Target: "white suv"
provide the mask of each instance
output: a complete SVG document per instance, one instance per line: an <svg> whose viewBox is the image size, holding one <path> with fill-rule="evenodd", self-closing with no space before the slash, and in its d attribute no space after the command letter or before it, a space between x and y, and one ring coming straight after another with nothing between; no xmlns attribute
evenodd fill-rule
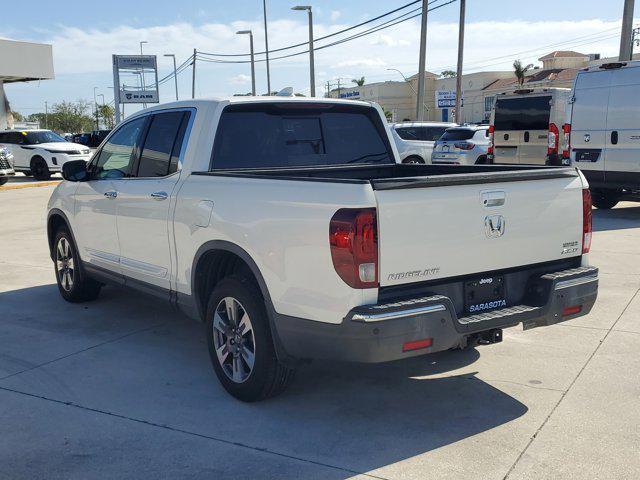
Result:
<svg viewBox="0 0 640 480"><path fill-rule="evenodd" d="M480 164L488 163L487 158L487 154L490 144L489 127L485 125L477 126L473 125L457 127L448 129L439 140L435 143L432 155L432 163L441 163L467 165Z"/></svg>
<svg viewBox="0 0 640 480"><path fill-rule="evenodd" d="M399 159L401 163L406 163L419 164L430 163L433 148L435 141L439 139L446 129L456 126L456 123L436 122L412 122L395 124L391 126L392 135L399 153Z"/></svg>
<svg viewBox="0 0 640 480"><path fill-rule="evenodd" d="M0 133L0 145L5 147L12 153L15 171L34 176L38 180L48 180L52 173L61 172L62 165L68 161L75 160L89 160L91 152L89 148L83 145L67 142L64 138L49 130L7 130Z"/></svg>

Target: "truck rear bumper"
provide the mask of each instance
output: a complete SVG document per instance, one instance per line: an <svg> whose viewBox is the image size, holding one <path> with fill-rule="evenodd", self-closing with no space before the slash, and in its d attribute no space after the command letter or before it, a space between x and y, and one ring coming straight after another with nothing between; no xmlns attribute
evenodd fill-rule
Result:
<svg viewBox="0 0 640 480"><path fill-rule="evenodd" d="M596 301L598 285L598 269L594 267L581 267L546 274L530 279L526 303L468 316L457 316L451 298L441 295L434 295L384 304L358 307L350 311L341 324L335 325L289 317L277 316L275 323L277 335L285 352L294 358L311 359L327 359L371 363L383 362L432 353L466 345L468 338L481 333L522 324L524 329L550 325L588 314Z"/></svg>

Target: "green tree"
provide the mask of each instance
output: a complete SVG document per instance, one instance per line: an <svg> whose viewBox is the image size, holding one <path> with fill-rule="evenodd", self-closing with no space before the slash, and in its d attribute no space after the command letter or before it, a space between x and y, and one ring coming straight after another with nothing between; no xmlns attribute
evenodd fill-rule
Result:
<svg viewBox="0 0 640 480"><path fill-rule="evenodd" d="M352 83L356 84L358 86L364 86L365 84L365 77L363 76L358 79L352 79Z"/></svg>
<svg viewBox="0 0 640 480"><path fill-rule="evenodd" d="M531 64L526 65L528 66L523 66L520 60L516 60L513 64L514 72L518 82L519 86L522 87L524 83L525 79L526 72L534 66Z"/></svg>
<svg viewBox="0 0 640 480"><path fill-rule="evenodd" d="M14 121L18 122L22 122L25 120L24 116L20 113L16 111L10 111L11 115L12 114Z"/></svg>
<svg viewBox="0 0 640 480"><path fill-rule="evenodd" d="M441 77L446 78L453 78L457 75L455 71L451 70L445 70L441 72Z"/></svg>
<svg viewBox="0 0 640 480"><path fill-rule="evenodd" d="M52 105L51 110L48 115L42 112L29 115L27 121L38 121L43 128L46 124L49 129L62 133L75 133L91 131L95 128L95 118L92 109L92 103L85 100L79 100L75 102L65 101Z"/></svg>
<svg viewBox="0 0 640 480"><path fill-rule="evenodd" d="M109 104L106 104L98 106L98 113L99 117L103 119L103 123L108 129L112 129L115 124L115 111L113 107Z"/></svg>

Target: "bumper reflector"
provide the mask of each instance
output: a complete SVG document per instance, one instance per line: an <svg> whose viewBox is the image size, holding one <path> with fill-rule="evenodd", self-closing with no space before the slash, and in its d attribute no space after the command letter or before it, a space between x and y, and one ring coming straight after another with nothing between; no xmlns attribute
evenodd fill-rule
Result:
<svg viewBox="0 0 640 480"><path fill-rule="evenodd" d="M582 305L579 305L575 306L565 307L562 312L562 316L568 316L576 314L581 312L582 308Z"/></svg>
<svg viewBox="0 0 640 480"><path fill-rule="evenodd" d="M402 351L405 352L431 347L433 343L433 338L427 338L421 340L413 341L404 343L403 346Z"/></svg>

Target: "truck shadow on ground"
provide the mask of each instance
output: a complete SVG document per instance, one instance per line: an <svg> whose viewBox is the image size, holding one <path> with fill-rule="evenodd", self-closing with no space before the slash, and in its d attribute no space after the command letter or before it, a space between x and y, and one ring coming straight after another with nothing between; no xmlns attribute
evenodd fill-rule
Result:
<svg viewBox="0 0 640 480"><path fill-rule="evenodd" d="M330 478L349 478L355 472L368 472L423 454L511 422L528 412L526 406L514 398L471 374L458 375L445 373L472 364L479 358L478 350L454 351L382 365L361 365L318 361L301 367L292 386L283 395L261 403L245 404L232 399L219 385L210 365L202 326L143 296L107 287L97 301L81 305L68 304L60 299L55 285L45 285L0 293L0 301L5 313L0 323L0 364L0 386L135 420L130 428L139 428L139 421L191 433L215 442L223 442L291 458L308 465L312 461L332 468ZM69 416L77 414L70 407ZM104 449L116 448L105 444Z"/></svg>
<svg viewBox="0 0 640 480"><path fill-rule="evenodd" d="M618 230L634 228L640 228L640 206L635 206L631 207L620 207L607 210L593 208L593 230L597 232L601 231Z"/></svg>

